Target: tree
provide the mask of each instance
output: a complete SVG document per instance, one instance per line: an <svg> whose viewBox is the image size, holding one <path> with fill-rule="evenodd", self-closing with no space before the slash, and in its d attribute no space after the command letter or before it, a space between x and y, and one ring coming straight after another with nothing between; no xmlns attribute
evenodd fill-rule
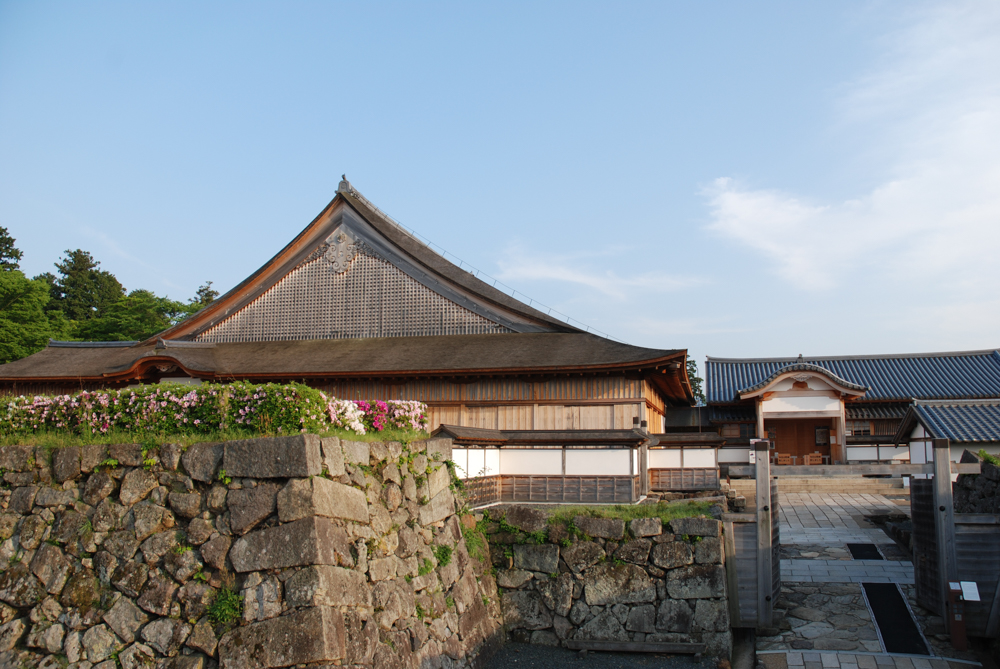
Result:
<svg viewBox="0 0 1000 669"><path fill-rule="evenodd" d="M692 391L694 397L698 406L702 406L706 404L706 398L703 391L703 379L698 376L698 366L696 361L689 358L687 361L687 370L689 381Z"/></svg>
<svg viewBox="0 0 1000 669"><path fill-rule="evenodd" d="M44 281L28 279L23 273L17 270L0 271L0 363L7 363L30 355L44 348L52 335L56 334L44 309L50 298L47 286Z"/></svg>
<svg viewBox="0 0 1000 669"><path fill-rule="evenodd" d="M14 246L16 241L9 233L6 227L0 227L0 270L19 270L19 261L22 257L22 252Z"/></svg>
<svg viewBox="0 0 1000 669"><path fill-rule="evenodd" d="M219 296L219 292L211 288L213 281L208 281L198 288L194 297L189 300L189 304L191 308L190 313L194 313L202 308L212 303Z"/></svg>
<svg viewBox="0 0 1000 669"><path fill-rule="evenodd" d="M80 322L87 321L102 313L125 295L125 289L111 273L99 269L100 262L94 260L90 253L79 249L74 251L68 250L61 262L55 264L60 276L55 278L50 274L41 275L37 278L49 281L53 298L48 308L61 310L69 320Z"/></svg>
<svg viewBox="0 0 1000 669"><path fill-rule="evenodd" d="M75 336L88 341L134 341L146 339L168 328L187 314L188 305L162 297L158 297L149 290L135 290L104 309L95 317L77 324Z"/></svg>

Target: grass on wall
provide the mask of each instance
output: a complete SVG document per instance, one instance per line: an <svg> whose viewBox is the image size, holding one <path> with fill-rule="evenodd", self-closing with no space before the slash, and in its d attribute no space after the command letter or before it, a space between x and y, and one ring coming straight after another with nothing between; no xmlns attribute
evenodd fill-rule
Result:
<svg viewBox="0 0 1000 669"><path fill-rule="evenodd" d="M674 519L707 515L712 504L707 502L701 502L690 500L681 500L672 502L659 502L655 504L620 505L596 505L562 506L556 507L550 515L549 523L559 523L570 524L575 516L586 516L600 518L611 518L624 520L626 523L632 520L646 518L660 518L664 524Z"/></svg>

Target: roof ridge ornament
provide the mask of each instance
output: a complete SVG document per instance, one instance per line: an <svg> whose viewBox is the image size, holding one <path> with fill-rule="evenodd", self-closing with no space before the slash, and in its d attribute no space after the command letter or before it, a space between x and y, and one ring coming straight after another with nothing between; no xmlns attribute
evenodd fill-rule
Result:
<svg viewBox="0 0 1000 669"><path fill-rule="evenodd" d="M327 247L322 257L331 264L333 270L339 274L346 272L351 262L357 254L359 249L354 235L350 234L345 226L342 226L325 240Z"/></svg>
<svg viewBox="0 0 1000 669"><path fill-rule="evenodd" d="M342 179L338 186L338 192L349 195L352 194L353 190L354 190L350 183L346 178L346 174L342 174Z"/></svg>

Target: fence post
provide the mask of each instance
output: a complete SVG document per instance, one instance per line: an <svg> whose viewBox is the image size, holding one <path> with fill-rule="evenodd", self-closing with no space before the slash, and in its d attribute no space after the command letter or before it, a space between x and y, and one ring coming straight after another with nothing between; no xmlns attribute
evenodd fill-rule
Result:
<svg viewBox="0 0 1000 669"><path fill-rule="evenodd" d="M757 567L758 627L769 627L772 623L773 610L772 593L773 581L772 548L772 509L770 465L770 442L766 440L759 440L754 443L755 453L756 523L757 527Z"/></svg>
<svg viewBox="0 0 1000 669"><path fill-rule="evenodd" d="M946 439L933 439L934 469L933 485L934 497L935 523L939 579L939 595L946 628L950 630L952 613L949 602L949 582L958 581L958 574L955 541L955 532L950 454L950 441Z"/></svg>

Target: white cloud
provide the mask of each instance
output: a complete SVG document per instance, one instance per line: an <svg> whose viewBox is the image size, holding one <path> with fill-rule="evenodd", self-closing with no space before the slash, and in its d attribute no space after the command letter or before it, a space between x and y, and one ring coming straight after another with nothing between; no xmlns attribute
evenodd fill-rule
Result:
<svg viewBox="0 0 1000 669"><path fill-rule="evenodd" d="M885 38L884 55L872 71L846 87L838 106L840 118L837 133L862 132L879 138L866 152L891 158L879 185L849 201L829 202L780 189L756 189L722 177L704 190L711 212L711 232L758 251L765 266L795 287L807 291L828 291L859 280L940 293L962 291L963 298L992 299L1000 279L1000 264L996 259L1000 244L1000 81L995 72L1000 59L1000 4L993 2L951 3L921 7L905 19L901 28ZM989 317L993 326L1000 326L1000 314Z"/></svg>
<svg viewBox="0 0 1000 669"><path fill-rule="evenodd" d="M622 275L608 268L609 264L621 265L623 260L619 256L627 250L612 250L602 253L581 253L563 256L542 255L526 251L521 247L513 246L507 249L504 255L498 262L500 269L497 277L503 281L518 282L541 280L562 282L590 288L610 297L621 299L631 296L640 298L649 294L669 293L703 283L701 279L689 277L679 277L656 271Z"/></svg>

